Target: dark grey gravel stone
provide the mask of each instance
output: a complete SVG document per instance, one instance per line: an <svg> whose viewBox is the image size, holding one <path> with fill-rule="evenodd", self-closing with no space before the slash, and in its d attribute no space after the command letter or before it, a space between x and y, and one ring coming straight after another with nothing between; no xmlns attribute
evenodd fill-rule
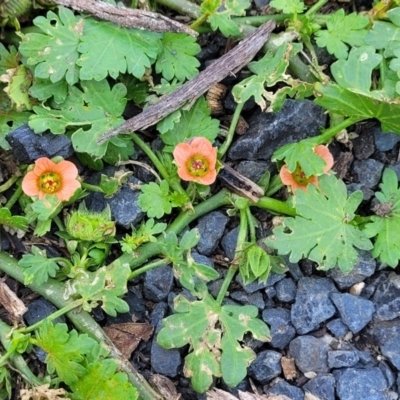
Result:
<svg viewBox="0 0 400 400"><path fill-rule="evenodd" d="M276 289L272 286L266 287L264 291L268 298L269 299L273 299L276 295Z"/></svg>
<svg viewBox="0 0 400 400"><path fill-rule="evenodd" d="M296 296L297 288L295 281L291 278L284 278L275 285L276 292L276 296L280 301L285 302L290 302L294 300Z"/></svg>
<svg viewBox="0 0 400 400"><path fill-rule="evenodd" d="M367 160L363 160L359 161L359 160L354 161L353 170L356 175L356 180L360 183L371 189L375 188L381 180L382 173L384 166L384 164L380 162L373 159L369 159Z"/></svg>
<svg viewBox="0 0 400 400"><path fill-rule="evenodd" d="M239 283L248 294L253 293L262 289L265 289L268 285L268 281L266 282L258 282L257 280L247 285L244 285L241 277L240 274L238 274L235 279L237 283Z"/></svg>
<svg viewBox="0 0 400 400"><path fill-rule="evenodd" d="M74 153L71 141L66 135L55 135L51 133L35 134L26 123L11 132L6 137L7 142L8 142L15 157L20 163L27 164L33 163L37 158L44 157L52 158L58 156L65 158L71 157Z"/></svg>
<svg viewBox="0 0 400 400"><path fill-rule="evenodd" d="M210 255L215 249L224 232L225 227L229 219L229 218L220 212L216 211L207 214L199 219L197 227L199 231L200 235L200 240L197 245L197 251L204 255Z"/></svg>
<svg viewBox="0 0 400 400"><path fill-rule="evenodd" d="M366 331L366 333L370 339L373 344L380 346L381 354L384 356L400 371L400 351L399 353L400 345L400 319L389 321L378 321L373 324Z"/></svg>
<svg viewBox="0 0 400 400"><path fill-rule="evenodd" d="M165 302L158 302L152 311L149 318L149 322L155 327L162 327L161 324L162 319L165 317L168 309L168 304Z"/></svg>
<svg viewBox="0 0 400 400"><path fill-rule="evenodd" d="M342 322L340 318L331 321L327 323L327 327L330 332L337 338L343 338L349 331L348 327Z"/></svg>
<svg viewBox="0 0 400 400"><path fill-rule="evenodd" d="M42 320L58 310L52 303L45 299L40 297L27 305L28 310L23 317L27 325L32 325ZM65 323L65 317L61 316L53 321L54 324L59 323Z"/></svg>
<svg viewBox="0 0 400 400"><path fill-rule="evenodd" d="M321 400L335 400L335 381L334 377L330 374L322 374L324 375L319 375L308 382L302 387L305 393L310 393L316 397Z"/></svg>
<svg viewBox="0 0 400 400"><path fill-rule="evenodd" d="M358 260L356 264L352 270L348 274L344 274L338 267L336 267L328 272L329 277L334 280L337 285L340 289L344 289L348 288L357 283L362 282L368 277L369 277L375 272L376 266L376 260L372 257L371 252L367 251L358 251Z"/></svg>
<svg viewBox="0 0 400 400"><path fill-rule="evenodd" d="M312 371L318 373L325 373L329 371L328 360L328 354L329 346L328 341L324 338L318 338L308 335L299 336L292 341L289 346L289 352L294 359L297 366L303 373L310 372Z"/></svg>
<svg viewBox="0 0 400 400"><path fill-rule="evenodd" d="M389 388L393 388L391 387L395 384L396 378L396 377L389 364L387 361L381 361L380 363L379 361L378 367L382 372L387 382Z"/></svg>
<svg viewBox="0 0 400 400"><path fill-rule="evenodd" d="M374 295L372 299L376 309L376 313L374 317L379 320L385 321L394 319L400 317L400 276L393 272L391 272L386 279L380 281L376 288Z"/></svg>
<svg viewBox="0 0 400 400"><path fill-rule="evenodd" d="M227 257L231 260L233 260L235 256L235 252L236 248L239 229L239 227L236 227L224 235L221 241L221 245L224 251L226 257Z"/></svg>
<svg viewBox="0 0 400 400"><path fill-rule="evenodd" d="M374 197L375 193L373 190L363 184L359 183L353 183L355 182L346 185L348 195L356 191L361 191L363 194L363 200L366 201L370 200Z"/></svg>
<svg viewBox="0 0 400 400"><path fill-rule="evenodd" d="M165 265L153 269L146 272L144 278L143 293L146 299L156 302L166 299L168 295L172 288L174 278L172 269L169 265Z"/></svg>
<svg viewBox="0 0 400 400"><path fill-rule="evenodd" d="M292 322L297 331L298 334L304 334L316 329L317 329L320 323L325 321L334 315L336 311L329 297L330 293L338 292L331 280L326 278L315 278L307 277L299 280L297 290L296 300L291 310L291 316Z"/></svg>
<svg viewBox="0 0 400 400"><path fill-rule="evenodd" d="M383 133L380 127L376 126L373 130L375 145L376 149L384 152L393 149L393 148L400 140L400 135L397 134L393 132L387 132Z"/></svg>
<svg viewBox="0 0 400 400"><path fill-rule="evenodd" d="M353 333L357 333L363 329L372 319L372 316L375 310L373 303L366 299L346 293L341 294L337 293L331 293L330 297L334 303L338 310L342 321Z"/></svg>
<svg viewBox="0 0 400 400"><path fill-rule="evenodd" d="M326 117L324 109L307 100L298 101L292 100L286 100L281 110L275 113L265 113L257 110L249 120L250 127L246 134L240 137L231 147L228 154L229 158L233 160L266 160L269 164L272 153L278 148L285 144L296 142L307 137L318 135L320 132L320 128L326 126Z"/></svg>
<svg viewBox="0 0 400 400"><path fill-rule="evenodd" d="M132 189L132 185L138 185L143 183L134 177L130 177L127 183L122 185L119 191L110 197L105 197L104 194L97 192L92 192L85 198L85 202L88 209L92 211L99 212L103 210L108 205L110 206L112 218L119 225L127 229L140 223L144 216L145 215L138 205L138 198L141 193L140 189Z"/></svg>
<svg viewBox="0 0 400 400"><path fill-rule="evenodd" d="M361 364L366 368L377 366L377 362L369 350L364 350L362 351L357 351L358 353L359 359Z"/></svg>
<svg viewBox="0 0 400 400"><path fill-rule="evenodd" d="M214 268L214 263L212 259L206 256L200 254L196 252L191 252L191 255L194 260L196 263L206 265Z"/></svg>
<svg viewBox="0 0 400 400"><path fill-rule="evenodd" d="M268 163L261 161L243 161L238 164L238 165L236 169L241 174L256 183L257 183L268 169Z"/></svg>
<svg viewBox="0 0 400 400"><path fill-rule="evenodd" d="M303 390L295 386L291 385L285 381L281 380L280 380L269 389L264 392L267 394L271 394L282 395L287 396L289 399L294 400L304 400L304 394Z"/></svg>
<svg viewBox="0 0 400 400"><path fill-rule="evenodd" d="M357 352L355 351L337 350L335 351L328 351L328 364L331 369L335 368L350 367L356 365L359 360L359 357Z"/></svg>
<svg viewBox="0 0 400 400"><path fill-rule="evenodd" d="M154 372L170 377L177 377L182 361L180 353L178 349L165 349L158 344L155 338L152 343L151 350L151 365Z"/></svg>
<svg viewBox="0 0 400 400"><path fill-rule="evenodd" d="M267 323L270 328L271 339L270 344L273 347L279 349L284 349L291 341L295 336L296 332L293 326L290 321L290 311L282 308L273 308L269 309L265 309L262 313L262 319Z"/></svg>
<svg viewBox="0 0 400 400"><path fill-rule="evenodd" d="M255 6L256 4L257 9L261 9L267 6L270 2L270 0L254 0Z"/></svg>
<svg viewBox="0 0 400 400"><path fill-rule="evenodd" d="M386 392L388 388L386 380L379 368L361 369L348 368L342 371L337 378L337 394L340 400L390 400L389 396Z"/></svg>
<svg viewBox="0 0 400 400"><path fill-rule="evenodd" d="M244 291L238 291L230 293L230 297L244 305L253 305L257 307L257 308L261 310L265 308L265 302L264 302L262 294L260 292L256 292L251 294L249 294Z"/></svg>
<svg viewBox="0 0 400 400"><path fill-rule="evenodd" d="M360 160L367 159L373 154L375 150L373 134L371 130L365 130L357 137L352 140L353 146L353 151L356 158Z"/></svg>
<svg viewBox="0 0 400 400"><path fill-rule="evenodd" d="M280 353L270 350L266 350L259 353L254 361L250 365L248 369L248 375L262 384L266 384L281 374L282 370L280 361L282 357Z"/></svg>

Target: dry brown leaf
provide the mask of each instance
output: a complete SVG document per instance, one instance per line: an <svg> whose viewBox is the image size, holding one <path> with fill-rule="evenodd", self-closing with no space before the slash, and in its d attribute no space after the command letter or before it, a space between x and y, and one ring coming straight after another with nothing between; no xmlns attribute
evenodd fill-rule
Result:
<svg viewBox="0 0 400 400"><path fill-rule="evenodd" d="M23 302L17 296L14 291L12 291L4 281L0 279L0 302L3 306L8 312L10 316L10 318L14 323L18 323L26 312L27 308Z"/></svg>
<svg viewBox="0 0 400 400"><path fill-rule="evenodd" d="M239 397L240 400L293 400L288 397L283 395L270 394L262 395L246 392L238 391ZM219 389L213 389L207 392L207 400L237 400L237 398L229 393Z"/></svg>
<svg viewBox="0 0 400 400"><path fill-rule="evenodd" d="M155 389L162 395L164 400L181 400L181 395L177 391L175 386L172 381L168 378L164 376L158 374L154 374L150 376L149 381L150 385Z"/></svg>
<svg viewBox="0 0 400 400"><path fill-rule="evenodd" d="M66 396L67 392L63 389L49 389L49 383L41 386L35 387L31 389L22 389L20 392L21 395L20 400L70 400Z"/></svg>
<svg viewBox="0 0 400 400"><path fill-rule="evenodd" d="M145 341L149 340L153 332L154 328L151 324L147 323L123 323L119 324L116 324L104 327L104 331L118 349L121 351L122 355L128 359L130 358L131 354L136 348L141 340Z"/></svg>
<svg viewBox="0 0 400 400"><path fill-rule="evenodd" d="M295 364L294 359L286 357L282 357L281 360L281 364L283 372L284 375L287 380L291 380L297 377L297 370Z"/></svg>

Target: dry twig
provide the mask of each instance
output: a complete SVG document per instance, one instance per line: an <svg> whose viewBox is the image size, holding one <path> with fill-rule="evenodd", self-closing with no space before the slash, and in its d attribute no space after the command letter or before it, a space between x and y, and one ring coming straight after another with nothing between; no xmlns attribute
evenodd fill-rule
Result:
<svg viewBox="0 0 400 400"><path fill-rule="evenodd" d="M116 24L124 27L142 29L157 32L166 32L185 33L195 37L199 34L185 25L170 19L160 14L143 10L134 9L122 7L117 7L102 1L88 0L51 0L51 3L66 7L71 8L77 11L87 13L100 19L110 21Z"/></svg>
<svg viewBox="0 0 400 400"><path fill-rule="evenodd" d="M212 86L223 79L230 74L234 74L250 62L268 39L275 26L274 21L270 21L261 26L245 38L233 49L216 61L194 78L186 83L170 94L163 96L158 103L149 107L142 113L130 119L120 126L103 135L98 141L99 144L121 133L127 133L146 128L156 123L188 102L196 99L208 90Z"/></svg>

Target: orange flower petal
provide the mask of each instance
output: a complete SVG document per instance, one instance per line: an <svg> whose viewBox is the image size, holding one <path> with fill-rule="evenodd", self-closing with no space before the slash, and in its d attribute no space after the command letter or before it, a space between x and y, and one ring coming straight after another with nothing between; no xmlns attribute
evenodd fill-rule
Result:
<svg viewBox="0 0 400 400"><path fill-rule="evenodd" d="M63 183L62 187L63 188L54 194L57 196L60 201L67 201L72 197L76 190L80 188L82 186L81 185L77 180L66 183Z"/></svg>
<svg viewBox="0 0 400 400"><path fill-rule="evenodd" d="M288 171L287 166L286 164L282 166L279 174L283 184L289 186L297 184L297 183L294 179L292 173Z"/></svg>
<svg viewBox="0 0 400 400"><path fill-rule="evenodd" d="M325 167L324 168L324 173L327 173L332 167L334 163L334 159L327 146L321 145L317 145L314 150L315 154L322 158L326 163Z"/></svg>
<svg viewBox="0 0 400 400"><path fill-rule="evenodd" d="M176 146L173 152L174 160L178 167L177 173L182 180L189 181L194 181L206 185L210 185L215 181L217 173L215 166L217 161L217 149L213 147L211 142L207 139L202 137L195 137L184 143L181 143ZM188 167L188 163L190 163L192 158L200 158L206 162L208 169L206 168L202 176L198 176L192 173Z"/></svg>
<svg viewBox="0 0 400 400"><path fill-rule="evenodd" d="M56 165L53 161L46 157L40 157L42 158L38 158L35 162L35 166L33 171L37 176L41 176L43 174L47 172L54 171L54 169Z"/></svg>
<svg viewBox="0 0 400 400"><path fill-rule="evenodd" d="M64 178L62 179L65 180L70 180L70 179L74 180L77 178L78 174L78 170L77 168L72 162L64 160L57 164L55 164L53 171L57 173Z"/></svg>
<svg viewBox="0 0 400 400"><path fill-rule="evenodd" d="M38 196L39 192L38 176L33 172L35 171L31 171L27 173L22 182L22 189L25 194L31 197L36 196Z"/></svg>

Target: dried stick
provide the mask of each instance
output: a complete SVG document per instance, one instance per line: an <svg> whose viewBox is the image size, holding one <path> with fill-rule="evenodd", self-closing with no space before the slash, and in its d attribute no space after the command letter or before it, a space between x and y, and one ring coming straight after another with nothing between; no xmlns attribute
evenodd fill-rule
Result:
<svg viewBox="0 0 400 400"><path fill-rule="evenodd" d="M146 128L156 123L189 101L195 100L208 90L211 86L220 81L230 74L238 71L244 67L257 53L268 39L275 26L275 21L270 21L261 26L245 38L233 49L216 61L194 78L183 85L175 91L170 94L163 96L158 103L149 107L142 113L130 119L120 126L104 134L98 141L99 144L121 133L127 133Z"/></svg>
<svg viewBox="0 0 400 400"><path fill-rule="evenodd" d="M100 19L110 21L118 25L130 28L135 28L158 32L166 32L185 33L194 36L199 35L195 31L185 25L170 19L160 14L143 10L134 9L123 7L117 7L101 1L89 0L51 0L52 3L70 8L80 12L84 12L92 15Z"/></svg>

